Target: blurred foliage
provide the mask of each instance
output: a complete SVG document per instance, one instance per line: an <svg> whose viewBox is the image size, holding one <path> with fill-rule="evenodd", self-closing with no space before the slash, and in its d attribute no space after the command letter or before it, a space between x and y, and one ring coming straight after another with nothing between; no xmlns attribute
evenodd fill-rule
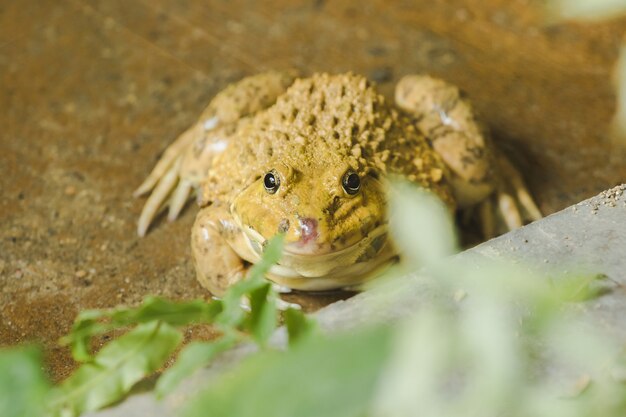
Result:
<svg viewBox="0 0 626 417"><path fill-rule="evenodd" d="M238 417L270 416L275 417L356 417L366 415L377 388L378 380L388 356L391 341L389 328L375 327L328 338L321 336L304 340L287 352L269 351L248 358L233 372L229 373L199 394L185 413L187 417L221 416Z"/></svg>
<svg viewBox="0 0 626 417"><path fill-rule="evenodd" d="M547 11L552 18L562 20L597 20L615 17L626 12L626 0L545 0Z"/></svg>
<svg viewBox="0 0 626 417"><path fill-rule="evenodd" d="M616 144L622 145L622 146L626 145L626 44L623 43L620 52L618 61L615 68L614 76L614 80L616 91L617 102L616 111L612 125L612 136Z"/></svg>
<svg viewBox="0 0 626 417"><path fill-rule="evenodd" d="M87 362L52 391L49 407L53 416L75 416L87 411L92 411L120 400L140 380L160 368L179 345L183 336L174 328L166 323L155 320L151 322L139 325L132 330L108 344L100 350L93 360Z"/></svg>
<svg viewBox="0 0 626 417"><path fill-rule="evenodd" d="M572 305L599 295L596 276L543 276L501 261L490 260L475 254L450 257L458 248L449 211L430 194L396 182L390 197L391 231L410 270L418 271L420 286L429 295L420 299L413 316L394 324L360 325L353 330L326 335L317 330L315 323L293 308L284 313L290 348L277 350L267 344L277 325L277 294L262 276L280 256L282 241L276 238L268 247L264 261L254 267L247 279L232 287L222 300L206 303L199 301L177 303L151 298L138 307L81 313L71 334L63 340L72 346L77 358L85 362L73 376L47 394L46 381L38 374L39 360L32 352L6 351L0 357L0 375L24 368L20 391L43 398L54 415L72 416L120 400L137 381L160 367L180 342L179 326L194 323L214 323L224 336L211 342L193 342L180 352L177 362L157 380L157 396L168 395L180 381L215 358L219 353L243 341L255 342L261 349L216 378L187 404L183 412L186 417L206 416L395 417L421 416L450 417L473 415L486 416L582 417L592 415L614 417L626 415L625 359L622 344L582 317ZM93 357L87 348L93 336L120 326L134 329L108 344ZM39 416L37 408L21 411L37 405L14 393L13 414L3 412L1 416ZM11 393L13 379L0 379L0 407L9 404L5 392ZM402 281L386 280L381 286L401 288L407 283L406 275ZM379 305L372 305L372 317L377 317ZM242 306L241 299L248 299L250 308ZM383 293L385 288L371 289Z"/></svg>
<svg viewBox="0 0 626 417"><path fill-rule="evenodd" d="M374 417L445 416L539 416L564 417L598 415L616 417L626 414L626 386L612 376L623 360L621 345L581 319L568 308L572 303L598 296L595 276L573 276L547 277L530 273L509 264L468 255L452 260L448 256L457 246L448 210L430 195L404 184L396 184L391 204L391 228L405 258L418 259L428 267L420 271L420 282L430 292L414 316L396 325L367 327L350 333L304 339L296 348L283 353L269 352L248 359L204 390L186 411L187 417L206 415L241 417L256 415L289 416L370 416Z"/></svg>
<svg viewBox="0 0 626 417"><path fill-rule="evenodd" d="M36 417L42 415L47 394L49 390L49 383L42 372L41 353L37 348L31 346L0 350L0 417Z"/></svg>

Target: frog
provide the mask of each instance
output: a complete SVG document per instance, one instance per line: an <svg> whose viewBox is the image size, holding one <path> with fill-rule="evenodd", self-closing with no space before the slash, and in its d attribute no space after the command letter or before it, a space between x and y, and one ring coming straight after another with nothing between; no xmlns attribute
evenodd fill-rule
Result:
<svg viewBox="0 0 626 417"><path fill-rule="evenodd" d="M498 218L508 231L542 216L519 171L495 145L494 141L466 95L455 85L426 74L405 75L395 86L394 101L383 96L375 83L356 73L315 73L305 78L292 71L270 71L246 77L226 87L213 98L195 123L181 134L166 150L144 182L134 191L135 197L150 193L138 221L137 234L143 236L161 211L167 211L167 220L174 221L194 194L200 207L191 231L191 248L198 282L216 296L222 296L227 289L244 278L249 267L259 261L271 237L282 233L284 244L280 261L270 269L266 277L285 290L318 291L357 287L380 274L400 257L388 229L387 199L390 179L399 177L436 195L450 211L469 210L478 213L484 235L489 238L497 232Z"/></svg>

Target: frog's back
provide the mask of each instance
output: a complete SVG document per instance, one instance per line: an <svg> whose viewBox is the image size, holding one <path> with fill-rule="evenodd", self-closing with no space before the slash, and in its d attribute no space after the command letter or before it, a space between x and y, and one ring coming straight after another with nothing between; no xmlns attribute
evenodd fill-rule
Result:
<svg viewBox="0 0 626 417"><path fill-rule="evenodd" d="M432 150L426 139L418 132L410 119L396 111L366 78L350 73L335 75L320 73L310 77L296 80L277 101L274 105L246 120L242 120L233 137L238 146L231 146L217 161L210 173L205 188L205 200L220 199L229 201L242 189L271 168L272 161L302 161L307 159L329 161L344 160L355 169L364 173L375 171L384 174L399 174L437 193L448 203L452 203L452 198L443 174L444 167L440 159Z"/></svg>

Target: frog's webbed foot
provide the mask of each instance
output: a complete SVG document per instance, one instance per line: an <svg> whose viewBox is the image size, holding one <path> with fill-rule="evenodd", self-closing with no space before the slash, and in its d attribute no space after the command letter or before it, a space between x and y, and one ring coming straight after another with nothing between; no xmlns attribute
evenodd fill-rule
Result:
<svg viewBox="0 0 626 417"><path fill-rule="evenodd" d="M279 297L276 297L276 308L280 311L285 311L289 309L302 310L302 306L299 304L286 301ZM249 298L245 297L242 297L240 306L248 311L252 310L251 309L250 302Z"/></svg>
<svg viewBox="0 0 626 417"><path fill-rule="evenodd" d="M506 231L518 228L529 222L541 219L542 215L530 193L520 173L505 156L498 154L496 158L497 167L500 175L500 180L496 185L493 195L480 203L479 208L480 221L485 238L490 238L496 235L498 230L496 216L493 214L498 214L504 224Z"/></svg>
<svg viewBox="0 0 626 417"><path fill-rule="evenodd" d="M211 123L198 123L178 137L174 143L167 148L162 157L147 178L134 192L134 196L139 196L152 191L144 206L138 222L137 232L139 236L144 236L150 225L159 212L169 206L168 220L172 221L176 219L187 201L195 185L193 181L182 174L183 163L185 155L192 145L202 140L206 131L215 127L217 121L212 119Z"/></svg>
<svg viewBox="0 0 626 417"><path fill-rule="evenodd" d="M191 245L194 263L198 281L214 295L220 298L229 287L242 279L246 273L243 259L236 253L228 243L229 239L237 239L241 234L234 224L227 210L222 206L211 205L199 211L192 229Z"/></svg>
<svg viewBox="0 0 626 417"><path fill-rule="evenodd" d="M276 306L278 310L283 311L285 311L289 309L298 310L302 310L302 306L299 304L286 301L280 298L277 298L276 302Z"/></svg>

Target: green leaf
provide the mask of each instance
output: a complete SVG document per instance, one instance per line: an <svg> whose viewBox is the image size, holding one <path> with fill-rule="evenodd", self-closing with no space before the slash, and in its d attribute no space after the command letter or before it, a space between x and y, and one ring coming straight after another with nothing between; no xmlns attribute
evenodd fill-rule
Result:
<svg viewBox="0 0 626 417"><path fill-rule="evenodd" d="M174 365L165 371L158 380L155 389L158 397L162 397L172 392L179 384L183 379L189 376L199 369L208 365L212 359L220 353L233 347L239 339L234 335L226 335L214 341L208 342L192 342L183 349L179 355Z"/></svg>
<svg viewBox="0 0 626 417"><path fill-rule="evenodd" d="M570 20L591 21L598 21L604 19L616 18L626 13L626 3L622 0L547 0L544 6L549 17L562 21Z"/></svg>
<svg viewBox="0 0 626 417"><path fill-rule="evenodd" d="M290 347L294 346L299 343L307 339L316 333L317 329L317 323L313 320L309 318L300 310L289 308L284 313L285 327L286 325Z"/></svg>
<svg viewBox="0 0 626 417"><path fill-rule="evenodd" d="M234 370L213 383L192 401L185 413L185 417L225 416L234 417L256 417L261 416L284 417L362 417L368 409L390 348L391 333L388 328L375 328L328 338L309 338L286 352L266 351L243 362Z"/></svg>
<svg viewBox="0 0 626 417"><path fill-rule="evenodd" d="M221 311L221 303L218 301L207 302L203 300L196 300L185 302L175 302L156 297L147 297L139 308L133 309L124 309L114 310L110 316L113 323L120 325L127 325L150 322L156 320L175 326L181 326L196 323L204 323L211 322L214 317Z"/></svg>
<svg viewBox="0 0 626 417"><path fill-rule="evenodd" d="M108 316L112 310L84 310L77 315L71 330L69 334L60 339L60 345L70 345L72 355L75 360L79 362L83 362L91 360L92 356L90 352L89 344L92 337L98 334L106 333L114 328L110 324L100 323L98 320Z"/></svg>
<svg viewBox="0 0 626 417"><path fill-rule="evenodd" d="M203 300L196 300L185 302L175 302L155 297L147 297L141 305L135 308L122 307L108 310L87 310L80 313L75 321L70 333L61 339L61 344L70 345L74 359L80 362L85 362L92 359L89 347L90 341L93 336L116 329L157 320L176 326L198 323L210 323L222 309L222 301L207 302ZM98 320L108 319L110 322L103 323Z"/></svg>
<svg viewBox="0 0 626 417"><path fill-rule="evenodd" d="M276 293L272 290L271 283L267 282L263 285L250 293L250 310L246 322L246 328L252 335L254 339L258 344L263 346L277 327L278 317L278 313L276 303Z"/></svg>
<svg viewBox="0 0 626 417"><path fill-rule="evenodd" d="M215 321L229 336L209 344L195 344L181 356L181 363L164 374L159 390L162 394L171 389L183 378L199 366L206 364L214 355L234 344L233 330L244 326L260 344L265 342L277 326L276 295L264 277L267 272L278 260L282 254L283 236L279 235L269 241L261 261L252 267L248 277L228 290L222 300L209 303L199 300L187 302L173 302L154 297L147 298L138 308L125 307L108 310L88 310L79 315L69 335L63 338L62 342L71 346L74 357L80 361L91 361L84 365L55 391L52 409L74 415L101 407L122 398L137 381L158 368L180 342L181 335L170 326L180 326L195 323L211 323ZM92 337L111 330L138 324L135 329L104 347L93 360L90 354L89 345ZM248 315L240 303L248 296L252 310Z"/></svg>
<svg viewBox="0 0 626 417"><path fill-rule="evenodd" d="M182 338L181 333L168 324L154 321L149 323L141 324L131 331L106 345L96 356L93 361L83 365L58 387L54 391L49 405L54 415L75 416L87 411L92 411L122 399L129 391L135 383L156 370L160 368L181 342Z"/></svg>
<svg viewBox="0 0 626 417"><path fill-rule="evenodd" d="M49 383L42 371L42 360L40 350L34 347L20 347L0 350L0 417L38 417L43 415L43 407L45 397L49 390Z"/></svg>
<svg viewBox="0 0 626 417"><path fill-rule="evenodd" d="M270 239L264 250L263 258L257 263L251 267L247 277L234 285L227 290L222 299L223 309L216 319L217 324L226 327L235 327L243 323L245 316L245 311L241 308L242 298L249 295L266 284L265 276L271 267L277 263L281 257L284 240L284 235L280 234Z"/></svg>
<svg viewBox="0 0 626 417"><path fill-rule="evenodd" d="M602 281L607 279L606 275L602 274L585 274L581 275L568 276L560 277L557 281L553 282L553 287L559 300L574 302L590 300L602 294L606 289L599 285Z"/></svg>
<svg viewBox="0 0 626 417"><path fill-rule="evenodd" d="M226 328L233 328L239 326L244 320L246 316L246 311L242 307L243 297L248 295L255 290L262 287L267 283L263 280L255 280L245 279L240 281L228 289L221 300L223 304L223 309L216 318L215 322L219 325Z"/></svg>
<svg viewBox="0 0 626 417"><path fill-rule="evenodd" d="M458 252L458 246L454 223L450 211L438 197L430 192L405 182L393 182L389 196L389 214L390 230L406 261L412 266L417 268L435 265L443 258Z"/></svg>
<svg viewBox="0 0 626 417"><path fill-rule="evenodd" d="M264 249L262 259L254 265L250 270L248 279L252 281L264 279L266 274L273 265L277 264L280 259L281 258L284 244L284 234L278 234L269 240Z"/></svg>
<svg viewBox="0 0 626 417"><path fill-rule="evenodd" d="M157 395L162 396L170 392L185 377L189 375L199 368L209 363L215 355L233 346L239 338L235 336L232 330L244 324L246 329L250 331L256 341L261 344L265 343L277 326L276 294L272 290L271 284L265 280L265 275L270 268L277 263L282 253L284 236L278 235L270 240L265 248L264 254L261 260L251 268L247 278L229 288L219 304L219 310L213 310L211 316L227 333L222 338L212 342L200 342L192 343L182 351L175 365L162 375L157 384ZM245 295L249 297L250 303L250 310L248 314L242 306L242 299ZM174 306L169 317L176 317L178 312ZM169 309L161 307L162 300L157 310L161 313ZM143 315L154 308L151 304L150 308L144 308ZM184 319L194 313L193 307L190 314L182 315ZM122 316L118 314L112 318L119 321Z"/></svg>
<svg viewBox="0 0 626 417"><path fill-rule="evenodd" d="M77 318L70 333L60 339L60 345L69 345L70 347L73 358L78 362L85 362L91 360L92 356L90 352L90 341L93 336L104 333L113 329L115 327L109 324L100 323L94 320Z"/></svg>

